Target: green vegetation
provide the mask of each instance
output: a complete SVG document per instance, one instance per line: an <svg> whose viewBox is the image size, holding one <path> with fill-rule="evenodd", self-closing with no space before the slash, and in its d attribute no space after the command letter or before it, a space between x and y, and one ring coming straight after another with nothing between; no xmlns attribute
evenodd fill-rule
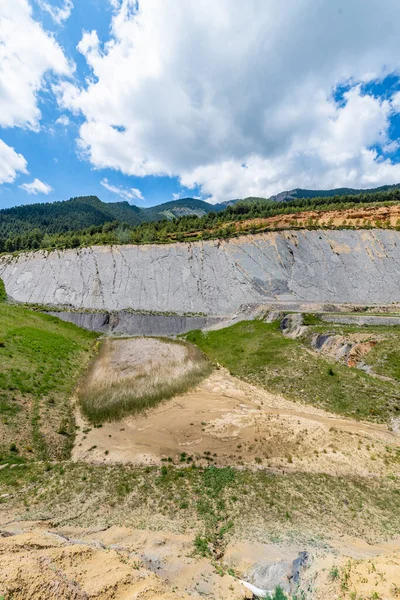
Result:
<svg viewBox="0 0 400 600"><path fill-rule="evenodd" d="M43 459L67 457L72 443L74 434L74 422L71 410L70 397L79 376L91 356L95 335L52 317L34 312L20 307L0 303L0 462L16 462L16 455L27 458L35 456Z"/></svg>
<svg viewBox="0 0 400 600"><path fill-rule="evenodd" d="M287 600L287 597L280 586L278 586L275 590L275 591L272 597L271 596L271 600Z"/></svg>
<svg viewBox="0 0 400 600"><path fill-rule="evenodd" d="M211 359L227 368L234 375L283 395L288 398L299 402L312 404L337 413L357 418L383 422L400 410L399 396L400 391L398 382L378 379L358 369L351 369L342 363L330 361L310 350L307 340L291 339L284 337L279 328L279 321L269 324L257 320L246 322L242 322L225 329L207 332L194 331L187 334L186 339L198 345ZM387 370L397 371L396 358L400 352L400 334L392 328L390 343L392 352L384 362L385 348L379 350L379 344L373 352L385 363ZM316 326L319 332L332 332L332 325ZM372 327L367 331L375 331Z"/></svg>
<svg viewBox="0 0 400 600"><path fill-rule="evenodd" d="M211 205L196 199L184 199L147 209L140 209L125 202L111 204L103 203L96 197L75 198L69 201L50 204L39 204L8 209L0 211L0 252L57 248L61 249L106 244L124 244L171 243L176 241L228 238L240 234L240 222L245 221L263 219L280 215L288 215L310 210L326 211L331 209L340 210L360 206L388 205L400 203L400 189L388 187L387 191L372 191L360 194L299 198L280 202L261 198L248 198L228 206L220 205ZM246 232L251 233L266 230L266 225L255 221ZM365 227L386 227L387 224L374 221L361 225ZM314 226L312 220L303 226L310 228Z"/></svg>
<svg viewBox="0 0 400 600"><path fill-rule="evenodd" d="M4 283L2 279L0 277L0 303L3 302L5 302L7 300L7 296Z"/></svg>
<svg viewBox="0 0 400 600"><path fill-rule="evenodd" d="M67 247L78 247L81 243L81 232L86 230L87 235L92 236L99 234L99 243L107 243L111 235L122 243L129 243L129 229L141 223L172 219L181 215L191 215L200 216L212 211L221 210L223 206L214 206L197 199L187 198L148 208L141 208L131 205L127 202L103 203L95 196L86 196L71 199L63 202L41 203L0 210L0 252L11 252L15 250L47 248L67 240Z"/></svg>
<svg viewBox="0 0 400 600"><path fill-rule="evenodd" d="M133 370L129 371L130 352L142 353L144 357L146 352L140 339L120 341L115 349L113 340L106 340L102 342L98 356L92 364L80 386L78 394L82 409L86 417L94 424L121 419L125 415L144 411L174 396L185 392L196 385L211 373L213 367L205 355L196 347L181 341L160 338L156 341L153 337L153 345L147 358L148 370L144 359L143 363L133 362ZM162 362L156 363L156 357L163 343L170 347L169 356L164 358ZM186 353L184 360L174 355L173 346L184 346ZM113 362L113 354L119 351L119 365ZM127 352L127 360L122 357L122 352Z"/></svg>
<svg viewBox="0 0 400 600"><path fill-rule="evenodd" d="M383 375L396 379L400 381L400 348L398 343L397 336L392 333L388 333L386 340L380 342L371 352L368 357L368 363L378 372Z"/></svg>
<svg viewBox="0 0 400 600"><path fill-rule="evenodd" d="M264 471L255 471L210 467L203 469L193 466L169 465L165 476L158 467L135 467L128 465L94 465L83 463L64 462L59 464L27 463L20 468L0 470L0 502L13 508L14 519L34 520L44 514L49 515L54 527L64 522L76 525L109 526L113 524L129 527L158 527L161 519L165 526L171 523L174 531L186 531L198 536L196 546L199 552L208 552L215 557L220 556L225 543L233 536L239 536L262 524L263 534L272 540L297 539L306 542L324 527L323 535L328 538L332 532L355 536L364 535L367 517L369 538L396 535L400 532L400 482L398 477L384 478L365 477L345 478L322 474L298 473L278 475ZM286 516L288 511L292 517L288 520Z"/></svg>

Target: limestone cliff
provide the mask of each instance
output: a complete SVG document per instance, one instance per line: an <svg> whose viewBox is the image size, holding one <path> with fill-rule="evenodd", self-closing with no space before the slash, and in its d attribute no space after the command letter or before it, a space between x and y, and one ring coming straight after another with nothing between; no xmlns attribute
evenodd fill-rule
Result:
<svg viewBox="0 0 400 600"><path fill-rule="evenodd" d="M16 301L90 309L120 310L128 308L150 311L168 311L180 313L199 312L216 315L232 313L242 304L275 301L348 302L366 304L400 302L400 232L385 230L305 230L267 233L221 241L209 241L168 245L158 245L99 247L49 252L41 251L0 258L0 276L4 281L8 295Z"/></svg>

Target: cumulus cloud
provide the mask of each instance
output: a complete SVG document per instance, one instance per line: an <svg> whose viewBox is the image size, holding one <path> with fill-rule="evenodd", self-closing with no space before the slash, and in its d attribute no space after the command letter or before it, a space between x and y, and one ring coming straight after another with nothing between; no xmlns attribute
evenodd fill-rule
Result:
<svg viewBox="0 0 400 600"><path fill-rule="evenodd" d="M60 106L83 115L85 120L80 129L79 150L96 168L113 168L129 175L178 175L185 187L197 186L214 201L249 195L268 195L293 187L367 186L400 181L400 167L376 150L390 151L389 129L391 116L399 110L400 98L380 99L363 91L363 84L399 71L400 42L397 27L400 17L400 3L396 0L268 0L217 0L144 0L111 0L114 8L110 39L103 44L96 31L85 32L78 47L93 73L82 87L66 81L56 87ZM335 91L339 85L349 89L340 102L335 101Z"/></svg>
<svg viewBox="0 0 400 600"><path fill-rule="evenodd" d="M53 36L45 32L41 24L34 20L31 7L27 0L0 0L0 127L27 127L34 130L38 130L41 114L38 107L37 96L40 90L44 87L46 74L51 73L60 76L71 75L71 68L62 49Z"/></svg>
<svg viewBox="0 0 400 600"><path fill-rule="evenodd" d="M27 163L24 157L16 152L13 148L7 145L4 141L0 139L0 184L14 182L18 173L27 173Z"/></svg>
<svg viewBox="0 0 400 600"><path fill-rule="evenodd" d="M66 127L70 124L70 120L67 115L62 115L54 122L57 124Z"/></svg>
<svg viewBox="0 0 400 600"><path fill-rule="evenodd" d="M100 183L105 188L109 191L113 193L130 202L134 200L144 200L143 194L139 189L133 188L125 188L121 186L117 186L110 184L105 177Z"/></svg>
<svg viewBox="0 0 400 600"><path fill-rule="evenodd" d="M36 178L30 183L26 183L19 186L22 190L23 189L30 194L35 194L33 195L42 194L48 195L54 189L49 185Z"/></svg>
<svg viewBox="0 0 400 600"><path fill-rule="evenodd" d="M55 23L59 25L68 19L70 16L74 7L72 0L65 0L61 6L55 6L43 0L37 0L38 4L41 9L49 14Z"/></svg>

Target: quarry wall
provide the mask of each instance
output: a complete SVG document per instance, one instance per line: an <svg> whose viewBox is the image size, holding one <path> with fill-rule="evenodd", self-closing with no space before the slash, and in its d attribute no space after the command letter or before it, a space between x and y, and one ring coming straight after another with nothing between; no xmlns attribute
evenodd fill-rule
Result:
<svg viewBox="0 0 400 600"><path fill-rule="evenodd" d="M145 314L131 313L127 311L118 311L110 313L98 312L58 311L48 313L64 321L69 322L86 329L108 335L134 335L157 336L171 336L186 333L195 329L202 329L209 327L218 326L219 322L223 322L223 318L208 316L170 315Z"/></svg>
<svg viewBox="0 0 400 600"><path fill-rule="evenodd" d="M330 302L371 304L400 302L400 231L378 230L312 230L272 232L230 239L166 245L119 246L110 247L104 246L62 251L40 251L0 257L0 275L11 298L20 302L110 311L128 309L180 313L203 313L209 315L230 314L244 304L265 304L269 302Z"/></svg>

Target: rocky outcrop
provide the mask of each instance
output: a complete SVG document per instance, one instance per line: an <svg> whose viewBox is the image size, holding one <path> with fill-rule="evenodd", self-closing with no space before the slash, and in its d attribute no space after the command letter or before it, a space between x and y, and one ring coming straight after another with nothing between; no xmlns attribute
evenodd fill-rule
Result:
<svg viewBox="0 0 400 600"><path fill-rule="evenodd" d="M311 339L311 345L314 349L335 360L344 362L350 367L358 367L369 372L372 370L361 360L377 345L378 340L369 338L368 334L348 334L347 336L323 333L325 334L314 334Z"/></svg>
<svg viewBox="0 0 400 600"><path fill-rule="evenodd" d="M168 336L181 334L196 329L201 329L216 326L220 323L221 319L217 317L182 315L170 315L148 314L133 313L126 311L120 311L112 313L102 312L57 311L48 313L64 321L72 323L82 328L108 335L135 335L158 336Z"/></svg>
<svg viewBox="0 0 400 600"><path fill-rule="evenodd" d="M307 327L303 323L304 319L302 313L292 313L294 314L289 314L283 317L280 324L280 328L283 334L287 337L294 339L299 338L305 335L307 331Z"/></svg>
<svg viewBox="0 0 400 600"><path fill-rule="evenodd" d="M221 241L210 241L164 245L97 247L63 251L25 253L17 256L3 256L0 260L0 276L4 281L8 295L16 301L49 305L68 306L78 309L122 310L128 308L139 310L185 313L231 314L244 304L266 304L270 302L319 302L372 304L400 302L400 232L385 230L360 230L273 232Z"/></svg>

